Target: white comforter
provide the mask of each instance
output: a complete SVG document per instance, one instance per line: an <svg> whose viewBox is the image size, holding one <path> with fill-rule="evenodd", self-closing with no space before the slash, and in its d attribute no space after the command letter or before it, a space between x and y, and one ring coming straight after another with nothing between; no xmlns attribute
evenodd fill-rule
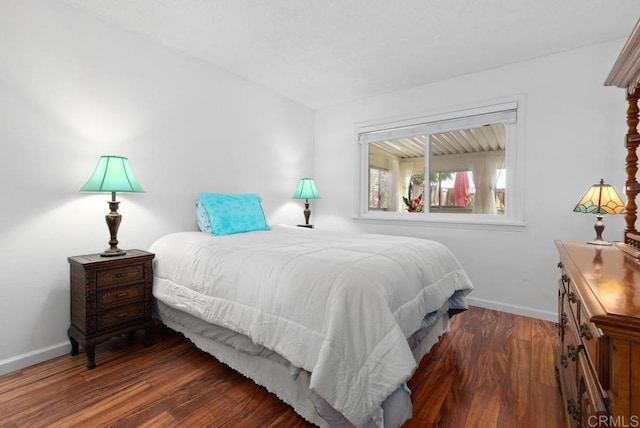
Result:
<svg viewBox="0 0 640 428"><path fill-rule="evenodd" d="M371 418L382 427L382 401L412 375L417 366L406 339L419 329L424 315L438 309L451 297L461 309L466 308L463 297L472 290L471 283L459 263L445 246L429 240L381 235L338 234L293 227L277 226L270 230L217 237L203 232L182 232L161 237L149 249L155 253L153 295L162 302L211 323L221 325L250 337L254 342L279 353L293 364L311 373L310 387L356 426L362 426Z"/></svg>

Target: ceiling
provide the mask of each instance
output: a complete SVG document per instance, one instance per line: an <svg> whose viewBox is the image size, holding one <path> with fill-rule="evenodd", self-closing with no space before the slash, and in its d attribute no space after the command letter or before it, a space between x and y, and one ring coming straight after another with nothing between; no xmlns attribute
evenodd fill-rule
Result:
<svg viewBox="0 0 640 428"><path fill-rule="evenodd" d="M60 0L153 41L201 59L311 108L319 108L404 89L602 42L627 38L640 16L640 0L297 0Z"/></svg>

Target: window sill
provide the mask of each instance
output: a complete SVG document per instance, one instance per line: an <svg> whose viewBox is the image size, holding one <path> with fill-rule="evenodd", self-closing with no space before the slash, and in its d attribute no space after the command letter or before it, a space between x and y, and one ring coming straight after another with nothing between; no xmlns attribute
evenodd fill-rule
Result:
<svg viewBox="0 0 640 428"><path fill-rule="evenodd" d="M501 215L480 215L476 214L470 219L470 215L460 214L430 214L408 213L370 212L359 216L354 216L353 220L358 223L365 223L383 225L396 225L416 227L428 227L488 230L523 231L526 226L525 221L518 221L507 218Z"/></svg>

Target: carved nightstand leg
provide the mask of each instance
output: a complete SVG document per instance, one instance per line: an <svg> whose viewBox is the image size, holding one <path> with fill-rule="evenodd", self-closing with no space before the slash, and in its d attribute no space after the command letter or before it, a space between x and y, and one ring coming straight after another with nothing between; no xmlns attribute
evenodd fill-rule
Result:
<svg viewBox="0 0 640 428"><path fill-rule="evenodd" d="M68 336L71 344L71 350L70 355L74 356L79 354L79 343L70 335Z"/></svg>
<svg viewBox="0 0 640 428"><path fill-rule="evenodd" d="M152 336L153 328L151 327L149 327L145 329L144 345L149 348L152 344Z"/></svg>
<svg viewBox="0 0 640 428"><path fill-rule="evenodd" d="M87 357L87 367L88 369L92 369L96 367L95 360L95 345L91 345L87 344L85 348L85 352Z"/></svg>

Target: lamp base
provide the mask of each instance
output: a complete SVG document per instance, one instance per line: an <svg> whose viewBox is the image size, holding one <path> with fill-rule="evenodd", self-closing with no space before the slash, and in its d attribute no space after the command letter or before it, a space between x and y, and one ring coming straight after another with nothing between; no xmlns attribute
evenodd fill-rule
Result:
<svg viewBox="0 0 640 428"><path fill-rule="evenodd" d="M118 248L109 248L99 255L102 257L110 257L126 255L126 251Z"/></svg>
<svg viewBox="0 0 640 428"><path fill-rule="evenodd" d="M603 216L600 214L598 214L596 224L595 222L594 228L596 232L596 236L595 240L590 241L586 242L589 244L603 246L608 246L612 245L611 242L602 239L602 233L605 228L603 221Z"/></svg>
<svg viewBox="0 0 640 428"><path fill-rule="evenodd" d="M110 248L106 249L101 255L103 257L121 256L126 254L126 251L119 249L117 245L118 245L117 233L121 222L121 215L117 211L119 205L119 201L116 201L116 193L112 191L112 200L108 202L111 211L105 216L106 223L110 232L110 240L109 242Z"/></svg>
<svg viewBox="0 0 640 428"><path fill-rule="evenodd" d="M305 225L309 225L311 223L309 223L311 212L311 211L309 208L309 202L307 198L305 201L304 218L305 216Z"/></svg>
<svg viewBox="0 0 640 428"><path fill-rule="evenodd" d="M602 246L611 246L612 244L611 242L602 240L599 240L595 239L597 240L587 241L587 244Z"/></svg>

